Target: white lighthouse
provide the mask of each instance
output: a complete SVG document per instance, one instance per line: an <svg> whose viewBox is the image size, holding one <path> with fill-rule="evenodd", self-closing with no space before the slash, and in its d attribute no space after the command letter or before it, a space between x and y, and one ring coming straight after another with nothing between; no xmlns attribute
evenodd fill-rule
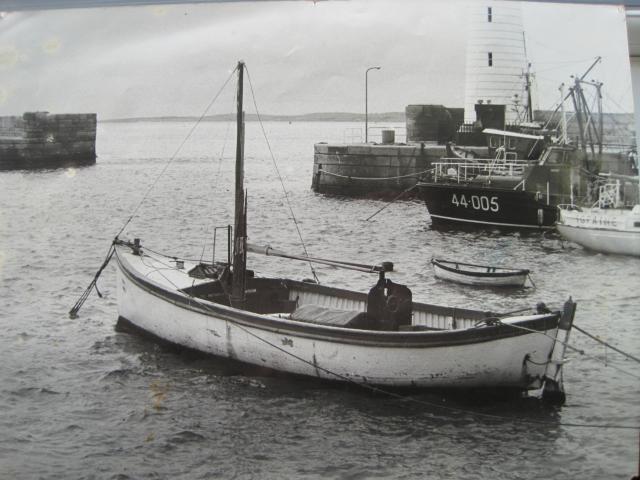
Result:
<svg viewBox="0 0 640 480"><path fill-rule="evenodd" d="M512 123L518 120L517 103L521 111L527 104L526 78L527 66L521 4L517 2L473 2L468 5L468 34L466 54L465 105L465 122L472 122L476 120L475 107L477 103L506 105L506 123Z"/></svg>

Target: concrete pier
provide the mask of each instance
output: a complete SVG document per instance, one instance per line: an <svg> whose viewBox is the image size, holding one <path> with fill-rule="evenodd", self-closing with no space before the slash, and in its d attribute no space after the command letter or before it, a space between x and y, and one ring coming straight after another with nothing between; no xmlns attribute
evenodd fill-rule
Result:
<svg viewBox="0 0 640 480"><path fill-rule="evenodd" d="M425 143L411 144L339 144L317 143L314 147L314 162L312 190L321 193L356 196L386 197L395 195L414 186L419 178L425 175L430 168L431 162L438 160L446 155L446 146Z"/></svg>
<svg viewBox="0 0 640 480"><path fill-rule="evenodd" d="M96 159L95 146L97 118L96 114L50 114L46 112L28 112L20 116L0 117L0 170L54 168L90 165L95 164Z"/></svg>

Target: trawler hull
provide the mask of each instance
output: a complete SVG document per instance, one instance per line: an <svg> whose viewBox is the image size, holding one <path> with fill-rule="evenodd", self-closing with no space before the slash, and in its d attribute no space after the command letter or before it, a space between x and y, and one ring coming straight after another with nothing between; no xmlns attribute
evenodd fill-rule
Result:
<svg viewBox="0 0 640 480"><path fill-rule="evenodd" d="M501 323L491 324L483 312L413 303L413 331L375 331L293 321L285 315L253 313L192 296L184 292L206 284L187 275L186 269L168 268L166 259L144 253L136 254L119 245L116 249L117 267L118 314L138 328L166 341L210 354L280 371L331 380L398 387L443 388L508 388L524 391L538 389L545 384L559 384L564 346L570 331L574 311L536 314L501 319ZM367 294L289 280L273 280L287 291L289 300L297 305L314 304L329 308L361 311L366 309Z"/></svg>
<svg viewBox="0 0 640 480"><path fill-rule="evenodd" d="M498 227L524 229L553 229L557 218L557 208L553 205L549 205L542 194L526 191L469 184L437 183L421 182L418 186L421 196L425 203L433 225L450 224Z"/></svg>

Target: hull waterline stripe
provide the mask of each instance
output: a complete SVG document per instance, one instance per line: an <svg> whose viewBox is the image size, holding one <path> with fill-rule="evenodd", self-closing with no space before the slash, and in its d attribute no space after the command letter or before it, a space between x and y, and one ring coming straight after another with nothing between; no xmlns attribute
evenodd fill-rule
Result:
<svg viewBox="0 0 640 480"><path fill-rule="evenodd" d="M466 223L484 224L487 225L503 226L535 229L539 230L541 229L550 230L556 228L553 226L544 226L519 224L515 224L494 222L483 221L464 219L454 217L442 216L440 215L428 214L433 218L441 219L459 222Z"/></svg>

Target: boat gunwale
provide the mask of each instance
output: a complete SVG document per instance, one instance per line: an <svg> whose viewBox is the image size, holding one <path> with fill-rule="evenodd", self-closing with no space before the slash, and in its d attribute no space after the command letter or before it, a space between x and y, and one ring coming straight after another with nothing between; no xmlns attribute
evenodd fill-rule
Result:
<svg viewBox="0 0 640 480"><path fill-rule="evenodd" d="M531 270L525 269L517 269L501 267L491 267L486 265L482 265L438 259L432 259L432 264L436 267L451 272L472 277L489 278L502 278L515 277L529 274ZM470 266L486 268L493 268L497 270L503 270L503 272L478 272L450 267L442 263L446 263L465 266Z"/></svg>
<svg viewBox="0 0 640 480"><path fill-rule="evenodd" d="M432 188L441 190L450 188L453 186L464 189L478 189L499 191L507 193L517 193L519 196L524 194L530 197L534 201L540 204L541 207L548 207L548 209L556 211L558 205L550 205L536 199L536 192L528 190L514 190L516 189L493 185L486 187L471 182L473 181L461 182L453 182L455 181L448 182L420 181L416 183L416 188L423 189ZM500 178L498 175L494 178Z"/></svg>
<svg viewBox="0 0 640 480"><path fill-rule="evenodd" d="M533 334L542 334L546 331L558 328L562 313L558 311L547 314L537 314L532 318L515 323L495 325L484 325L478 328L470 328L455 330L403 331L381 331L354 329L302 322L244 311L191 296L179 290L170 290L158 283L135 274L136 269L120 256L116 246L116 259L122 273L137 286L150 294L181 308L208 316L214 315L223 320L245 327L318 340L361 346L399 348L431 348L457 346L482 343ZM299 283L295 281L282 279L286 282Z"/></svg>

